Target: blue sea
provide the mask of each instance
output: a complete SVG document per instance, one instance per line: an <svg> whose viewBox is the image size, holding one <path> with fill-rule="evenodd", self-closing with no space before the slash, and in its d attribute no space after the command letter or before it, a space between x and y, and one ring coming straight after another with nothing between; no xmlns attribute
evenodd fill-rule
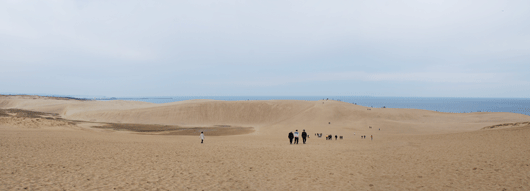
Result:
<svg viewBox="0 0 530 191"><path fill-rule="evenodd" d="M131 98L120 97L112 98L100 98L96 100L128 100L141 101L155 103L164 103L197 99L207 99L231 101L252 100L300 100L315 101L324 99L337 100L349 103L370 107L379 108L383 107L390 108L405 108L420 109L444 112L458 113L481 112L509 112L530 115L530 98L437 98L431 97L427 98L423 97L383 97L361 96L276 96L172 96L170 97L153 97Z"/></svg>

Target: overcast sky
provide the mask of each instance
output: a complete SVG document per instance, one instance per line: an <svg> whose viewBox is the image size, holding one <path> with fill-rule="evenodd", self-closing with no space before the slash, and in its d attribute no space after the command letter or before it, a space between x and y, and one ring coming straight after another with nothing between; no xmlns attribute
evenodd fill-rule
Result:
<svg viewBox="0 0 530 191"><path fill-rule="evenodd" d="M288 1L204 1L200 0L180 1L31 1L0 0L0 93L83 95L123 96L242 95L308 95L361 95L384 96L457 97L530 97L530 1L447 0L401 1L351 1Z"/></svg>

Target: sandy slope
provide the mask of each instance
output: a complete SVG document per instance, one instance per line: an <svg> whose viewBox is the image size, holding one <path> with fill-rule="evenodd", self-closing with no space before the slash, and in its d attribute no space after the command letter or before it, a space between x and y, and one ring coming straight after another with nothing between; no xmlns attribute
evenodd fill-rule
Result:
<svg viewBox="0 0 530 191"><path fill-rule="evenodd" d="M54 124L49 121L40 123L35 119L13 119L0 125L0 190L29 189L85 190L90 189L108 190L119 189L204 190L297 190L301 189L372 190L530 190L530 149L530 126L505 126L501 128L481 129L499 124L530 121L530 116L510 113L480 113L454 114L410 109L368 108L336 101L228 101L198 100L161 104L120 101L88 101L41 99L1 98L0 109L15 108L35 111L59 113L65 119L89 121L174 125L194 127L211 127L215 125L250 126L256 128L255 132L247 135L207 137L205 143L201 145L197 136L159 136L89 128L85 125ZM311 137L306 145L288 145L287 133L296 129L306 129ZM344 140L328 141L311 136L318 133L344 135ZM39 128L25 128L36 122ZM368 139L360 139L360 135L367 135ZM370 135L374 136L374 141L369 140Z"/></svg>
<svg viewBox="0 0 530 191"><path fill-rule="evenodd" d="M370 126L381 128L395 133L446 132L453 132L477 130L485 126L495 125L500 123L529 121L530 117L522 114L506 113L477 113L457 114L411 109L372 108L368 111L366 107L335 101L295 101L291 100L261 101L231 101L197 100L159 104L131 101L95 101L20 99L0 99L0 108L16 108L36 111L56 113L67 119L88 121L109 122L154 124L189 126L204 126L223 125L250 126L260 129L258 133L274 134L282 133L293 128L309 128L315 131L332 131L349 132L344 130L363 130Z"/></svg>

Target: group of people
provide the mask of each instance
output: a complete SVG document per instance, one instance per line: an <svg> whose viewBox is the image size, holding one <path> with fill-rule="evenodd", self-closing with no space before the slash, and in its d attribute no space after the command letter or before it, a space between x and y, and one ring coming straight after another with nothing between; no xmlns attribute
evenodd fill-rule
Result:
<svg viewBox="0 0 530 191"><path fill-rule="evenodd" d="M333 137L330 133L326 138L326 140L333 140ZM338 136L339 135L335 135L335 140L337 140ZM340 136L341 139L343 139L343 136Z"/></svg>
<svg viewBox="0 0 530 191"><path fill-rule="evenodd" d="M332 140L333 136L334 135L330 134L326 136L326 140ZM315 137L316 136L319 138L321 138L323 134L321 133L315 133ZM339 136L337 135L335 135L335 140L337 140ZM340 136L340 139L343 139L343 136Z"/></svg>
<svg viewBox="0 0 530 191"><path fill-rule="evenodd" d="M293 138L294 140L294 144L298 144L299 140L299 133L297 129L293 134L292 130L290 133L289 131L288 137L291 145L292 143L293 145ZM301 134L301 136L303 140L303 144L306 144L306 141L309 136L305 131L305 128ZM204 141L204 134L202 131L200 135L201 143L201 145ZM327 137L326 135L326 140L332 140L333 138L333 137L330 133ZM315 135L319 137L322 137L322 133L316 133ZM366 135L361 135L361 137L362 139L366 139ZM338 136L336 134L335 136L335 140L337 140ZM373 135L371 135L371 140L373 140ZM341 139L343 139L343 136L340 136ZM354 134L355 136L355 133Z"/></svg>
<svg viewBox="0 0 530 191"><path fill-rule="evenodd" d="M363 139L366 139L366 135L361 135L362 140ZM373 140L373 135L371 135L371 140Z"/></svg>
<svg viewBox="0 0 530 191"><path fill-rule="evenodd" d="M292 130L288 135L288 139L289 137L290 144L293 144L293 138L294 140L294 144L298 144L299 140L299 133L297 129L293 134ZM305 128L301 134L301 136L303 140L303 144L306 144L306 139L310 137L308 135L305 131Z"/></svg>

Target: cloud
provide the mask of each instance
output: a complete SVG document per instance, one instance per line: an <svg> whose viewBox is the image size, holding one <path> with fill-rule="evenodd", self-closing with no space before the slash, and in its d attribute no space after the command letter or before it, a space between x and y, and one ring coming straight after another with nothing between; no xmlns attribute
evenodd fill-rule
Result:
<svg viewBox="0 0 530 191"><path fill-rule="evenodd" d="M120 87L133 95L135 91L125 89L133 83L142 82L138 87L151 90L154 84L166 91L178 92L184 89L206 91L214 85L219 86L220 94L254 86L268 88L273 91L280 86L291 87L292 91L307 92L303 87L312 83L327 83L330 92L340 91L343 87L332 85L339 82L356 83L360 82L399 85L404 89L427 83L436 88L445 83L468 83L484 89L489 86L498 90L510 91L494 84L505 83L524 83L529 81L530 61L530 26L523 23L530 23L530 1L460 1L456 0L412 1L349 1L335 0L323 2L314 0L302 1L141 1L0 1L0 80L12 79L14 85L7 86L10 92L25 91L23 82L40 80L44 85L34 87L42 90L70 88L93 78L107 83L93 84L87 82L85 87L102 96L105 90ZM58 86L49 76L60 76L65 82ZM478 89L469 89L469 95L481 93ZM376 89L365 89L377 93Z"/></svg>
<svg viewBox="0 0 530 191"><path fill-rule="evenodd" d="M456 83L479 84L526 82L518 80L512 74L504 73L455 73L433 72L396 73L391 73L387 72L383 73L355 72L335 72L333 73L322 73L300 74L293 76L269 76L264 78L232 81L233 80L220 80L213 82L201 82L201 84L216 85L228 85L251 86L276 86L301 83L330 82L337 81L375 82L410 82L433 83Z"/></svg>
<svg viewBox="0 0 530 191"><path fill-rule="evenodd" d="M395 81L399 82L406 81L428 82L443 83L488 83L497 82L501 79L505 78L509 75L500 73L455 73L433 72L425 72L403 73L377 73L355 72L342 72L338 73L328 73L316 75L317 79L328 80L348 80L371 81Z"/></svg>

